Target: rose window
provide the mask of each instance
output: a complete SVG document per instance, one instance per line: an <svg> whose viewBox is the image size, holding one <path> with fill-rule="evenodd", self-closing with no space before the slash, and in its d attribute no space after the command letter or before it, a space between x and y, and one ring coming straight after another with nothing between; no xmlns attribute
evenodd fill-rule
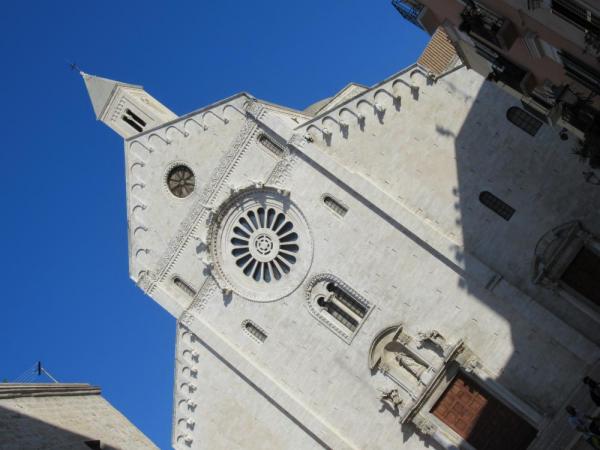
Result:
<svg viewBox="0 0 600 450"><path fill-rule="evenodd" d="M231 241L232 246L231 253L235 259L235 263L246 276L251 278L256 282L268 282L281 279L283 275L289 273L292 265L296 264L299 247L297 243L299 235L295 232L293 222L287 218L286 214L279 212L272 208L261 206L250 210L238 218L237 224L234 226Z"/></svg>
<svg viewBox="0 0 600 450"><path fill-rule="evenodd" d="M214 266L213 274L221 287L231 289L235 294L252 301L261 302L269 302L282 299L296 290L304 280L312 264L313 248L312 235L304 216L295 203L276 189L264 187L259 189L249 188L232 196L214 213L207 238L209 249Z"/></svg>

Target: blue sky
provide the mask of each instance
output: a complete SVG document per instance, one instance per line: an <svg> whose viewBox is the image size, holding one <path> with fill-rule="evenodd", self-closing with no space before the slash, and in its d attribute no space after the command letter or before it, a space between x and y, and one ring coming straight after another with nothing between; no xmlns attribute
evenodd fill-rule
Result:
<svg viewBox="0 0 600 450"><path fill-rule="evenodd" d="M95 119L81 78L67 68L66 60L76 61L85 72L141 85L177 114L183 114L243 90L263 99L300 109L339 90L350 81L371 85L415 61L429 38L424 33L402 19L387 0L307 0L300 2L261 1L249 2L236 1L130 2L34 1L4 1L0 24L2 146L0 160L3 173L1 236L2 240L2 312L0 319L0 379L13 379L40 358L59 381L99 384L104 396L162 448L170 448L171 410L175 321L128 280L123 156L121 138Z"/></svg>

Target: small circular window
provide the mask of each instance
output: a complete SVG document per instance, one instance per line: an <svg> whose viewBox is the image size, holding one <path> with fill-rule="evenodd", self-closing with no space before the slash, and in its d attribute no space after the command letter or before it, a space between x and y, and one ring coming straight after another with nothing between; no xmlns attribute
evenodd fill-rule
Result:
<svg viewBox="0 0 600 450"><path fill-rule="evenodd" d="M167 176L167 186L172 194L179 198L184 198L190 195L193 191L195 187L195 178L191 169L185 165L177 165L170 170Z"/></svg>

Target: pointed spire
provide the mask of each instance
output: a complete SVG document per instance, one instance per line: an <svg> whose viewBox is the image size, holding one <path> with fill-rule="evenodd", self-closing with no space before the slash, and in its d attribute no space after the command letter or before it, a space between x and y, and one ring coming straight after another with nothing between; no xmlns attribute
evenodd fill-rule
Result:
<svg viewBox="0 0 600 450"><path fill-rule="evenodd" d="M142 87L119 82L112 80L87 74L81 70L80 73L85 83L97 119L100 119L102 113L109 102L110 101L115 90L119 86L127 86L142 89Z"/></svg>

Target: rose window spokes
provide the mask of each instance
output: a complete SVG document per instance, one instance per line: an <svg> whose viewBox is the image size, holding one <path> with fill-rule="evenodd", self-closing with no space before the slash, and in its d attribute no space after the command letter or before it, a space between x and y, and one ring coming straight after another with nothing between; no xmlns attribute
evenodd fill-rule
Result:
<svg viewBox="0 0 600 450"><path fill-rule="evenodd" d="M177 197L181 198L185 198L193 192L195 185L195 178L191 169L184 165L178 165L170 170L167 179L167 184L171 193Z"/></svg>
<svg viewBox="0 0 600 450"><path fill-rule="evenodd" d="M299 246L297 245L298 235L294 230L294 225L284 214L268 207L258 207L251 210L241 216L233 230L233 236L231 240L233 247L231 252L237 265L245 275L253 279L257 282L263 281L268 283L274 279L279 280L285 274L289 273L292 265L296 263Z"/></svg>

